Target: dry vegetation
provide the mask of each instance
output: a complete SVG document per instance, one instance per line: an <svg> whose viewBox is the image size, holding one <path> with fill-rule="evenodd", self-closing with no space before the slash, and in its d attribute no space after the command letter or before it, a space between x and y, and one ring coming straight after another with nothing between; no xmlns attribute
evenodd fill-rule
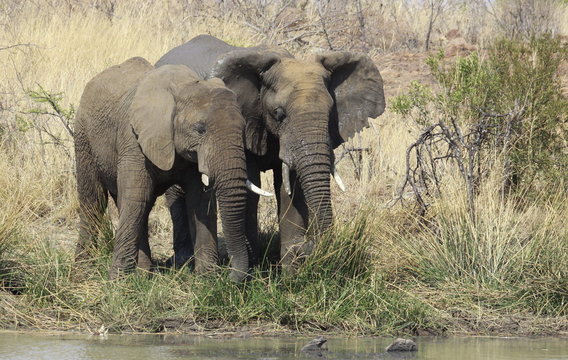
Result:
<svg viewBox="0 0 568 360"><path fill-rule="evenodd" d="M108 253L101 252L100 264L92 274L74 274L71 260L77 225L73 148L71 137L73 114L86 82L105 68L137 55L154 62L169 49L205 32L238 46L249 46L264 42L281 45L301 57L324 49L366 51L383 73L387 101L404 92L412 80L435 83L425 63L425 48L444 50L450 57L484 49L499 35L524 40L542 31L563 37L568 34L568 8L555 0L486 1L432 0L427 1L321 0L174 0L160 1L76 0L14 1L0 0L0 191L0 283L10 281L24 287L23 295L12 296L0 289L0 327L69 328L85 330L104 324L114 330L154 331L166 329L171 318L183 318L187 331L263 322L270 328L325 329L371 334L404 332L549 333L568 332L568 198L565 184L537 195L528 205L522 191L506 199L496 189L499 179L488 180L479 191L473 219L459 179L444 184L444 199L434 199L427 220L436 219L435 226L423 226L409 208L395 202L405 178L407 147L416 140L423 127L414 120L388 110L345 147L337 149L336 156L345 155L338 165L348 189L344 194L332 184L339 239L363 248L347 254L341 270L334 269L330 258L308 263L299 278L314 283L308 286L260 273L249 289L238 288L220 275L206 281L180 273L141 277L125 282L105 282ZM162 201L151 214L151 243L157 258L170 255L171 222ZM269 235L276 228L274 203L262 200L262 230ZM353 274L354 283L328 282L324 276L312 278L310 272ZM339 297L330 297L331 309L309 301L336 292ZM22 270L19 277L1 277L15 269ZM364 148L363 154L343 152L351 147ZM371 289L357 300L352 297L364 289ZM270 188L271 179L267 174L262 187ZM243 309L236 314L227 309L232 306ZM410 202L411 191L401 195ZM49 105L54 98L59 109Z"/></svg>

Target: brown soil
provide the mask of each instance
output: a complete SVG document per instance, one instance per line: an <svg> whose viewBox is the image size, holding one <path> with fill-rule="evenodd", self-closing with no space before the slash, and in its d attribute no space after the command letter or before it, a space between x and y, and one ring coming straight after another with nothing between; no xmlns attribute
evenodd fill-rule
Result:
<svg viewBox="0 0 568 360"><path fill-rule="evenodd" d="M378 66L383 78L386 99L399 95L405 92L412 81L417 81L424 84L431 85L435 84L434 78L430 73L426 60L429 55L436 53L440 49L435 49L429 52L399 52L384 54L378 54L373 56L373 60ZM445 58L449 61L458 57L463 57L468 55L477 49L475 45L470 44L464 39L460 37L451 38L443 48ZM560 65L558 74L560 79L563 93L568 97L568 60Z"/></svg>
<svg viewBox="0 0 568 360"><path fill-rule="evenodd" d="M439 51L437 48L429 52L399 52L384 54L378 54L373 56L373 60L379 68L384 82L385 96L388 99L394 96L400 95L406 91L411 82L415 81L432 86L435 82L426 63L428 56ZM443 49L445 57L450 60L456 57L464 57L476 50L475 46L466 42L463 38L459 37L450 40Z"/></svg>

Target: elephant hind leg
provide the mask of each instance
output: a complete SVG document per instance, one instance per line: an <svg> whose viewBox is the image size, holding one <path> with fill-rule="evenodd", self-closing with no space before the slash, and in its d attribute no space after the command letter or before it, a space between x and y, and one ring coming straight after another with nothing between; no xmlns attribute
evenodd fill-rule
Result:
<svg viewBox="0 0 568 360"><path fill-rule="evenodd" d="M165 193L166 199L173 225L173 243L174 255L167 261L166 265L180 268L189 261L193 259L194 253L195 231L195 223L190 228L190 221L188 212L186 205L185 193L179 185L173 185ZM192 215L191 222L194 222Z"/></svg>
<svg viewBox="0 0 568 360"><path fill-rule="evenodd" d="M99 233L103 224L104 216L108 201L108 194L107 190L99 179L94 160L88 151L77 148L76 153L77 177L77 184L79 203L79 208L80 224L78 241L75 254L76 260L86 260L90 258L90 251L97 247Z"/></svg>
<svg viewBox="0 0 568 360"><path fill-rule="evenodd" d="M257 266L265 254L261 254L261 245L259 240L258 217L258 211L259 195L248 191L246 207L247 211L247 214L245 226L246 236L251 246L251 253L249 259L249 269ZM259 186L261 186L261 182L260 171L255 161L247 159L247 175L248 179Z"/></svg>

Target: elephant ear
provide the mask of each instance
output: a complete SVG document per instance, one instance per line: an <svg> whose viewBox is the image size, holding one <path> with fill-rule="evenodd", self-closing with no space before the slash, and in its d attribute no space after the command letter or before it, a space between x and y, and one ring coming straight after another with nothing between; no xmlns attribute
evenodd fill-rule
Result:
<svg viewBox="0 0 568 360"><path fill-rule="evenodd" d="M382 78L379 71L370 58L363 54L344 52L329 52L316 56L316 61L321 63L330 73L329 90L335 102L330 118L330 132L333 148L348 140L357 132L369 126L368 117L374 118L382 114L385 108L385 103Z"/></svg>
<svg viewBox="0 0 568 360"><path fill-rule="evenodd" d="M171 169L175 160L174 129L173 121L176 106L174 96L176 86L183 81L197 81L197 76L187 67L180 65L167 65L151 71L140 81L134 93L130 107L130 123L144 155L155 165L159 168L166 171Z"/></svg>
<svg viewBox="0 0 568 360"><path fill-rule="evenodd" d="M257 155L265 155L267 151L267 131L263 123L262 109L260 99L260 92L262 85L261 74L269 69L274 65L279 62L282 57L291 56L286 52L277 48L261 47L240 49L229 52L220 57L211 72L210 76L221 78L227 86L237 94L237 99L243 115L246 120L245 136L246 148Z"/></svg>

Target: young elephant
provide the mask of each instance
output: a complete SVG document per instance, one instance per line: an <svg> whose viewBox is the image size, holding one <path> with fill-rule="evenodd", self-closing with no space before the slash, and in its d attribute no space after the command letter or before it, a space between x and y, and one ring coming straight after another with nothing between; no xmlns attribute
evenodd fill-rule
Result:
<svg viewBox="0 0 568 360"><path fill-rule="evenodd" d="M76 258L83 257L97 229L97 221L107 206L108 192L113 197L119 210L119 220L109 278L114 278L133 269L137 265L148 269L151 264L148 237L148 216L156 198L172 185L178 184L187 195L186 205L189 213L195 213L195 217L203 217L192 200L192 194L202 189L201 181L210 183L217 196L222 223L232 267L231 278L236 281L244 280L248 270L251 248L245 236L246 190L252 184L247 180L243 134L245 123L238 106L235 94L218 79L200 80L194 72L185 66L171 65L156 69L144 59L136 57L104 71L92 79L85 88L77 114L75 138L76 161L81 223ZM215 226L198 228L196 252L216 253L215 242L206 241L200 246L200 239L215 239L216 233Z"/></svg>

